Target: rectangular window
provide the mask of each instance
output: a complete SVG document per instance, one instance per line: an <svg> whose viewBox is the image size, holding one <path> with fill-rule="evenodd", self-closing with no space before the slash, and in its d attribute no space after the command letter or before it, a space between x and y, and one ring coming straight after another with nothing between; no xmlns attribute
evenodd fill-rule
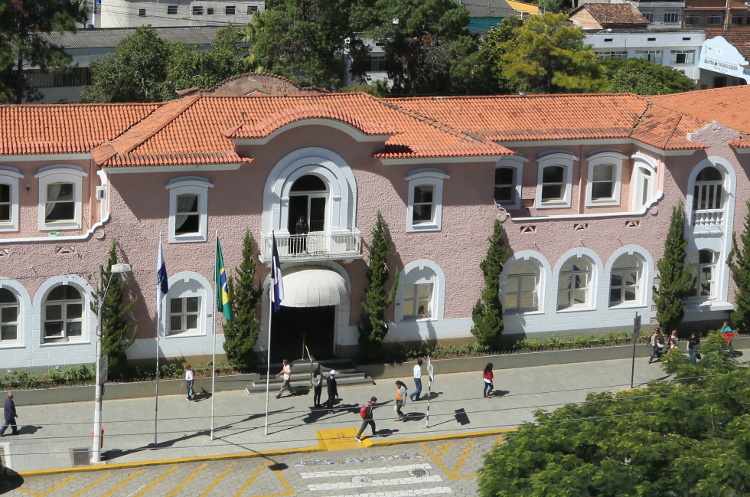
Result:
<svg viewBox="0 0 750 497"><path fill-rule="evenodd" d="M495 180L494 199L497 204L514 204L516 201L516 169L511 167L500 167L495 169Z"/></svg>
<svg viewBox="0 0 750 497"><path fill-rule="evenodd" d="M434 208L433 210L434 187L431 185L414 186L413 219L413 224L430 223L434 222L433 216Z"/></svg>
<svg viewBox="0 0 750 497"><path fill-rule="evenodd" d="M138 10L138 13L139 17L146 17L146 9L144 8L142 8Z"/></svg>
<svg viewBox="0 0 750 497"><path fill-rule="evenodd" d="M560 202L565 201L565 168L561 166L548 166L543 169L542 178L542 203L551 202Z"/></svg>
<svg viewBox="0 0 750 497"><path fill-rule="evenodd" d="M258 12L258 6L254 5L247 7L247 15L251 15L257 12Z"/></svg>
<svg viewBox="0 0 750 497"><path fill-rule="evenodd" d="M17 304L9 305L4 305L0 304L0 342L5 341L15 341L18 337L18 308Z"/></svg>
<svg viewBox="0 0 750 497"><path fill-rule="evenodd" d="M592 200L612 200L615 186L615 166L611 164L600 165L594 166L592 182Z"/></svg>
<svg viewBox="0 0 750 497"><path fill-rule="evenodd" d="M178 12L178 6L176 5L168 5L167 8L167 14L172 15L176 15Z"/></svg>
<svg viewBox="0 0 750 497"><path fill-rule="evenodd" d="M596 55L601 59L615 58L626 59L627 57L627 51L595 51Z"/></svg>
<svg viewBox="0 0 750 497"><path fill-rule="evenodd" d="M200 232L200 214L198 202L199 196L194 194L177 195L177 201L175 219L175 235L194 234Z"/></svg>
<svg viewBox="0 0 750 497"><path fill-rule="evenodd" d="M370 61L370 71L375 72L383 72L387 70L385 62L386 60L384 55L372 55L369 57Z"/></svg>
<svg viewBox="0 0 750 497"><path fill-rule="evenodd" d="M11 222L11 186L7 184L0 183L0 223L6 223Z"/></svg>
<svg viewBox="0 0 750 497"><path fill-rule="evenodd" d="M629 303L639 303L639 280L640 274L637 269L621 269L612 271L610 287L610 306Z"/></svg>
<svg viewBox="0 0 750 497"><path fill-rule="evenodd" d="M709 14L707 17L707 24L710 25L721 25L723 21L722 16L721 14Z"/></svg>
<svg viewBox="0 0 750 497"><path fill-rule="evenodd" d="M200 317L201 301L201 297L183 297L169 300L169 334L174 335L187 332L198 332L198 318Z"/></svg>
<svg viewBox="0 0 750 497"><path fill-rule="evenodd" d="M636 50L634 53L634 57L646 60L655 64L662 65L662 50Z"/></svg>
<svg viewBox="0 0 750 497"><path fill-rule="evenodd" d="M685 25L700 25L700 15L693 14L689 14L685 16Z"/></svg>
<svg viewBox="0 0 750 497"><path fill-rule="evenodd" d="M560 273L558 292L558 307L559 309L577 306L583 306L588 304L589 273L582 271Z"/></svg>
<svg viewBox="0 0 750 497"><path fill-rule="evenodd" d="M671 50L670 52L671 64L693 64L695 59L695 50Z"/></svg>
<svg viewBox="0 0 750 497"><path fill-rule="evenodd" d="M207 15L213 15L214 13L214 8L210 7L208 8L207 9Z"/></svg>
<svg viewBox="0 0 750 497"><path fill-rule="evenodd" d="M641 12L644 17L650 22L653 23L654 21L654 13L653 11L645 10Z"/></svg>
<svg viewBox="0 0 750 497"><path fill-rule="evenodd" d="M407 285L404 289L403 310L403 316L405 319L409 318L418 319L431 317L430 303L432 294L432 283Z"/></svg>
<svg viewBox="0 0 750 497"><path fill-rule="evenodd" d="M739 25L743 23L743 14L741 13L732 13L732 24L737 25Z"/></svg>
<svg viewBox="0 0 750 497"><path fill-rule="evenodd" d="M225 14L228 15L235 15L236 13L236 7L234 6L226 6L225 10Z"/></svg>
<svg viewBox="0 0 750 497"><path fill-rule="evenodd" d="M506 310L511 312L538 311L537 295L538 277L536 274L513 274L508 277L506 285Z"/></svg>
<svg viewBox="0 0 750 497"><path fill-rule="evenodd" d="M64 222L75 221L75 207L74 184L70 183L53 183L47 185L47 197L45 207L45 223Z"/></svg>
<svg viewBox="0 0 750 497"><path fill-rule="evenodd" d="M664 14L664 23L680 23L680 11L674 10L676 11L666 11Z"/></svg>
<svg viewBox="0 0 750 497"><path fill-rule="evenodd" d="M199 15L203 15L203 6L193 6L192 9L192 14L195 16Z"/></svg>

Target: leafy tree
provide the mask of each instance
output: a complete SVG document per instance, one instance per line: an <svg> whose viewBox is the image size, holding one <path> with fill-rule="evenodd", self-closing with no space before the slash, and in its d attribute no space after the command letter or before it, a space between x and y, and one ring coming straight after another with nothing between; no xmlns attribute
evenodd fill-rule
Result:
<svg viewBox="0 0 750 497"><path fill-rule="evenodd" d="M176 98L178 89L198 87L207 88L227 78L247 71L248 65L244 57L246 50L242 44L242 30L234 26L224 28L218 32L212 44L212 48L206 51L180 43L171 43L159 37L155 29L150 26L136 27L134 33L119 42L114 52L92 63L92 85L84 88L81 98L87 102L158 102Z"/></svg>
<svg viewBox="0 0 750 497"><path fill-rule="evenodd" d="M507 434L502 444L497 444L486 457L479 479L480 494L485 497L568 496L713 496L748 495L750 491L750 438L747 427L750 416L750 370L738 366L724 349L719 334L712 334L704 345L705 358L694 366L678 351L671 351L665 361L681 361L682 375L674 383L654 382L644 389L618 393L607 392L590 394L585 403L568 405L552 412L536 411L535 422L522 425L517 432ZM689 373L702 378L689 378Z"/></svg>
<svg viewBox="0 0 750 497"><path fill-rule="evenodd" d="M732 249L728 255L727 262L736 285L735 300L735 309L731 316L731 320L737 327L739 332L746 333L750 332L750 210L747 211L742 232L739 236L743 246L738 245L736 232L733 232L732 239ZM746 207L750 209L750 199L746 203Z"/></svg>
<svg viewBox="0 0 750 497"><path fill-rule="evenodd" d="M547 12L524 21L522 25L514 30L512 38L486 47L488 51L494 50L499 53L494 58L500 62L496 69L500 78L508 81L515 91L527 93L564 93L597 92L606 88L607 84L602 67L588 45L584 44L585 35L580 27L567 24L567 15Z"/></svg>
<svg viewBox="0 0 750 497"><path fill-rule="evenodd" d="M51 69L62 69L70 63L70 57L64 52L62 47L53 44L43 35L55 32L76 31L76 23L86 22L87 10L83 1L58 0L14 0L0 5L0 102L9 102L19 104L25 101L33 101L41 99L41 93L34 87L25 70L29 67L34 67L44 71Z"/></svg>
<svg viewBox="0 0 750 497"><path fill-rule="evenodd" d="M126 280L111 272L111 267L118 262L116 240L113 240L109 253L108 260L103 273L104 290L105 294L102 311L102 351L108 358L108 379L116 379L126 376L127 366L126 350L134 343L137 333L137 327L133 329L132 336L126 340L126 336L130 334L131 326L127 318L128 314L138 300L134 299L128 304L123 304L123 290ZM92 292L91 310L98 315L101 295L97 292Z"/></svg>
<svg viewBox="0 0 750 497"><path fill-rule="evenodd" d="M260 330L257 315L257 310L262 298L262 289L256 283L256 263L254 257L253 238L249 231L246 231L243 241L242 261L239 267L235 269L236 276L230 276L227 281L228 291L235 319L224 323L224 348L228 362L240 371L251 371L256 364L257 357L253 348L257 342Z"/></svg>
<svg viewBox="0 0 750 497"><path fill-rule="evenodd" d="M393 303L398 285L399 275L397 271L391 290L386 291L386 284L389 278L387 263L388 257L394 253L393 247L386 238L386 229L380 211L378 211L376 224L372 231L372 241L370 247L370 258L367 275L368 285L362 305L362 312L358 325L360 353L363 359L372 359L378 357L382 348L383 341L388 331L388 325L385 319L385 310Z"/></svg>
<svg viewBox="0 0 750 497"><path fill-rule="evenodd" d="M695 283L695 276L685 269L685 262L687 241L684 235L684 225L685 221L682 201L677 206L673 207L670 224L664 246L664 255L657 263L657 268L659 272L659 285L653 287L653 297L657 310L657 320L667 332L677 327L684 316L685 305L684 300L689 294Z"/></svg>
<svg viewBox="0 0 750 497"><path fill-rule="evenodd" d="M493 234L489 239L489 246L486 257L480 264L484 279L484 286L482 290L480 299L476 302L472 312L473 325L471 331L480 345L499 350L501 336L504 328L502 307L499 296L500 275L503 269L503 264L511 252L506 245L501 224L497 218L494 222Z"/></svg>
<svg viewBox="0 0 750 497"><path fill-rule="evenodd" d="M607 68L610 87L609 91L619 93L632 93L640 95L656 95L690 91L695 89L695 83L681 71L671 67L653 63L642 59L632 58L628 59L608 58L601 63Z"/></svg>

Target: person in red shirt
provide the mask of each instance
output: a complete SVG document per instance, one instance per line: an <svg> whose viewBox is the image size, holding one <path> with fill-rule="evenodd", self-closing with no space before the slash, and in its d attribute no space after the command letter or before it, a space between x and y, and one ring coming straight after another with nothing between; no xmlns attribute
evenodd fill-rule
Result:
<svg viewBox="0 0 750 497"><path fill-rule="evenodd" d="M727 343L730 349L733 353L734 351L732 344L733 334L734 334L732 329L729 325L727 321L725 321L721 329L721 332L723 336L723 341Z"/></svg>
<svg viewBox="0 0 750 497"><path fill-rule="evenodd" d="M488 363L485 368L483 373L484 385L484 398L489 398L494 388L494 384L493 383L494 379L494 375L492 370L493 366L493 363Z"/></svg>

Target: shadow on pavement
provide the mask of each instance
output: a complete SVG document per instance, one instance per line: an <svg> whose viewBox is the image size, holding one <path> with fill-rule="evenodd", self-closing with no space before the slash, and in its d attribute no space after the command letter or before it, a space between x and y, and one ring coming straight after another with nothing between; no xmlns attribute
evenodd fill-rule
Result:
<svg viewBox="0 0 750 497"><path fill-rule="evenodd" d="M510 391L502 390L494 390L490 395L491 398L498 397L502 397L510 393Z"/></svg>
<svg viewBox="0 0 750 497"><path fill-rule="evenodd" d="M420 412L410 412L405 414L405 416L403 420L404 422L411 421L417 421L421 420L425 418L425 414Z"/></svg>
<svg viewBox="0 0 750 497"><path fill-rule="evenodd" d="M20 475L15 474L12 470L6 469L7 473L0 475L0 495L17 489L23 485L25 481Z"/></svg>
<svg viewBox="0 0 750 497"><path fill-rule="evenodd" d="M376 437L388 437L393 435L399 432L401 430L395 429L382 429L376 431Z"/></svg>
<svg viewBox="0 0 750 497"><path fill-rule="evenodd" d="M25 425L21 425L19 429L18 435L29 435L34 434L42 428L41 426Z"/></svg>

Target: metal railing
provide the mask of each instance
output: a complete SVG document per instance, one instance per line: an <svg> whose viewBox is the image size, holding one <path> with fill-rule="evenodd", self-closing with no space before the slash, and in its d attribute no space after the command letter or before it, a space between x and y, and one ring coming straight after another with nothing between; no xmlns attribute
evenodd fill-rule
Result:
<svg viewBox="0 0 750 497"><path fill-rule="evenodd" d="M279 233L275 235L279 256L282 261L301 259L321 259L344 258L361 255L361 233L355 228L350 231L334 233L314 232L302 235L284 234ZM270 261L272 253L272 238L270 233L262 233L262 258Z"/></svg>

